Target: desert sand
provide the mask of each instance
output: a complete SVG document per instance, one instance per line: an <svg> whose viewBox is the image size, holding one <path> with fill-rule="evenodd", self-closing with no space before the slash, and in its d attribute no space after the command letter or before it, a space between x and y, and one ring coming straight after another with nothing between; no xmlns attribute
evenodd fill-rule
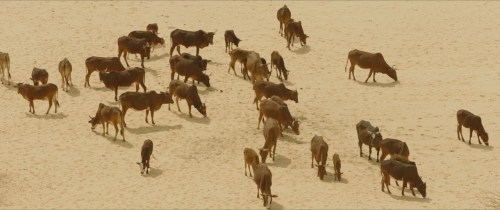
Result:
<svg viewBox="0 0 500 210"><path fill-rule="evenodd" d="M272 209L474 209L491 208L494 196L483 191L499 189L500 185L498 122L500 118L497 101L500 97L498 60L500 25L497 19L500 2L408 1L341 2L199 1L174 2L164 1L47 1L36 2L2 1L0 51L10 54L12 83L1 85L2 99L0 103L1 132L0 209L36 208L91 209L264 209L261 199L256 198L256 186L251 178L244 175L243 148L260 148L264 143L262 128L257 130L258 113L253 102L254 94L251 83L242 79L241 74L227 73L229 57L224 51L223 31L233 29L241 41L239 48L254 50L269 61L271 52L279 51L291 73L284 85L299 92L299 103L287 101L291 114L301 120L300 136L287 129L278 140L275 162L268 158L267 164L273 174L272 192L280 197L273 199ZM147 90L165 91L170 80L169 53L170 44L169 35L173 29L217 31L213 45L200 50L200 55L213 61L208 66L212 87L197 85L201 99L206 102L208 115L206 119L193 107L193 118L189 118L186 101L179 102L182 112L178 112L175 103L171 112L166 105L155 113L155 125L144 122L145 112L131 111L127 113L126 142L112 140L114 135L103 137L100 126L91 132L88 115L95 115L99 103L116 106L114 92L100 83L96 71L90 77L91 88L84 88L85 59L91 56L117 57L117 39L135 30L145 30L148 23L158 23L160 36L166 40L166 46L156 47L149 60L145 60ZM406 142L410 150L410 159L417 163L419 173L427 184L427 198L422 198L415 188L416 197L407 189L404 197L392 179L391 195L381 191L379 163L367 159L368 147L363 145L364 156L360 158L355 126L362 118L379 127L384 138L395 138ZM13 83L29 83L32 67L45 68L50 73L49 82L58 85L60 108L46 116L48 101L35 101L36 115L29 113L28 102L19 95ZM388 64L398 67L398 83L384 74L377 74L377 83L364 83L369 71L356 67L355 74L358 81L349 80L345 67L348 52L353 49L382 53ZM483 124L490 137L490 146L479 145L475 133L471 145L458 140L456 113L460 109L466 109L482 117ZM286 41L278 34L279 24L275 12L285 4L291 9L293 19L301 21L305 32L309 37L305 46L301 47L297 39L291 50L286 49ZM329 145L327 176L322 182L316 176L317 170L310 167L310 141L315 134L323 136ZM136 162L140 162L140 147L146 138L155 142L150 174L142 176ZM66 56L73 65L73 86L68 93L62 91L58 63ZM337 152L342 160L342 181L334 181L332 157ZM140 66L140 60L131 55L128 62L132 66ZM119 93L134 91L135 87L120 88ZM181 52L195 53L195 48L182 48ZM469 130L464 128L464 136L468 139ZM273 71L272 82L279 82Z"/></svg>

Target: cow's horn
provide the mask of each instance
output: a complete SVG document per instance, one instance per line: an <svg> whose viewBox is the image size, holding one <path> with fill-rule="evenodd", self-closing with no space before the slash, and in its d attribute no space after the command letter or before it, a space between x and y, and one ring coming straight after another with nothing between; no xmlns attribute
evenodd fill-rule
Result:
<svg viewBox="0 0 500 210"><path fill-rule="evenodd" d="M89 114L89 118L91 118L92 120L92 118Z"/></svg>
<svg viewBox="0 0 500 210"><path fill-rule="evenodd" d="M218 30L217 28L213 33L215 34Z"/></svg>
<svg viewBox="0 0 500 210"><path fill-rule="evenodd" d="M207 76L210 76L212 75L212 73L209 75Z"/></svg>

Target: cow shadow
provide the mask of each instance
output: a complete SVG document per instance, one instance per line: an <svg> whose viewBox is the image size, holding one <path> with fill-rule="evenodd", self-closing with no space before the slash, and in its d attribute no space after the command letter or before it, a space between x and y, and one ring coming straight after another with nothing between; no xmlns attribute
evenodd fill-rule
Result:
<svg viewBox="0 0 500 210"><path fill-rule="evenodd" d="M309 142L305 142L299 141L295 138L290 135L283 135L285 136L278 138L280 139L284 141L285 141L298 144L305 144ZM294 132L293 135L295 135Z"/></svg>
<svg viewBox="0 0 500 210"><path fill-rule="evenodd" d="M151 166L149 169L149 173L147 174L142 174L143 177L154 178L155 178L161 175L162 173L163 175L163 171L157 168L152 168Z"/></svg>
<svg viewBox="0 0 500 210"><path fill-rule="evenodd" d="M109 131L110 134L108 135L102 136L102 125L98 125L95 130L91 131L96 135L98 135L101 137L106 138L106 140L113 144L121 146L129 149L134 147L132 144L127 141L123 142L123 139L119 132L116 140L112 140L114 139L114 135L115 131L113 126ZM98 131L96 130L101 129ZM126 137L126 134L125 135Z"/></svg>
<svg viewBox="0 0 500 210"><path fill-rule="evenodd" d="M281 82L287 86L293 86L295 83L290 82L290 81L282 79L284 80Z"/></svg>
<svg viewBox="0 0 500 210"><path fill-rule="evenodd" d="M146 72L151 72L151 74L155 77L159 76L159 75L158 71L147 67L144 68Z"/></svg>
<svg viewBox="0 0 500 210"><path fill-rule="evenodd" d="M360 85L368 86L385 87L393 87L401 83L398 81L391 82L389 83L385 83L373 82L372 77L367 81L369 82L365 83L364 81L355 81ZM370 81L371 79L371 83Z"/></svg>
<svg viewBox="0 0 500 210"><path fill-rule="evenodd" d="M204 124L210 124L210 119L207 115L207 117L200 116L202 117L198 117L196 116L201 115L198 111L198 110L193 107L191 112L193 116L192 119L190 116L189 118L189 113L187 109L185 113L184 112L180 112L180 114L178 111L174 112L177 116L182 118L190 122L192 122ZM173 113L173 110L172 111Z"/></svg>
<svg viewBox="0 0 500 210"><path fill-rule="evenodd" d="M275 161L271 163L271 162L268 163L268 165L273 166L279 167L286 168L291 164L291 159L288 158L282 155L276 153L277 157L275 157ZM272 161L272 157L271 159L269 156L267 161L270 161L268 160Z"/></svg>
<svg viewBox="0 0 500 210"><path fill-rule="evenodd" d="M271 209L274 210L272 209L280 210L284 209L283 205L282 205L275 201L276 197L275 199L274 197L271 205L271 206L270 210ZM276 198L279 198L279 194L278 197ZM262 203L262 201L259 202Z"/></svg>
<svg viewBox="0 0 500 210"><path fill-rule="evenodd" d="M130 128L127 127L126 130L134 134L143 134L156 132L163 131L169 131L173 129L181 129L183 125L179 124L174 126L163 125L157 126L159 125L155 125L149 124L152 125L148 127Z"/></svg>
<svg viewBox="0 0 500 210"><path fill-rule="evenodd" d="M76 97L80 96L80 91L76 86L72 86L70 87L68 92L66 92L67 94L73 97Z"/></svg>
<svg viewBox="0 0 500 210"><path fill-rule="evenodd" d="M157 55L151 55L149 60L152 61L159 60L167 57L168 55L169 57L169 53L167 52L163 53L165 54ZM138 59L140 62L140 57ZM158 44L157 46L154 47L157 48Z"/></svg>
<svg viewBox="0 0 500 210"><path fill-rule="evenodd" d="M483 142L482 146L481 144L473 144L473 143L469 145L468 144L468 142L465 142L465 144L467 144L470 148L478 149L487 150L493 150L494 147L490 145L491 146L485 146Z"/></svg>
<svg viewBox="0 0 500 210"><path fill-rule="evenodd" d="M6 82L5 81L3 85L2 83L3 86L10 90L17 90L17 88L13 86L18 84L16 83L15 83L12 81L11 80L10 85Z"/></svg>
<svg viewBox="0 0 500 210"><path fill-rule="evenodd" d="M201 95L206 95L211 92L213 92L219 90L212 86L211 87L207 87L204 85L200 83L200 85L203 85L201 86L206 88L200 90L200 88L198 88L198 94ZM197 87L199 87L198 84Z"/></svg>
<svg viewBox="0 0 500 210"><path fill-rule="evenodd" d="M43 114L33 114L29 112L25 112L25 114L27 117L41 119L49 120L52 119L62 119L68 117L65 114L61 113L53 113L54 109L54 104L53 106L49 112L49 113L47 116L44 111Z"/></svg>
<svg viewBox="0 0 500 210"><path fill-rule="evenodd" d="M291 51L297 54L306 54L310 52L311 50L309 46L307 45L303 45L305 46L301 46L300 48L296 48L298 49ZM294 42L294 46L298 46L295 44Z"/></svg>
<svg viewBox="0 0 500 210"><path fill-rule="evenodd" d="M416 196L411 195L411 191L407 192L405 188L405 196L401 195L401 189L397 189L398 193L396 194L390 194L391 198L398 200L408 201L419 202L423 202L428 203L433 199L427 198L423 198L421 194L417 192L415 192ZM391 193L395 193L393 189L391 192ZM415 188L414 191L417 191ZM386 192L385 192L385 193L389 194Z"/></svg>

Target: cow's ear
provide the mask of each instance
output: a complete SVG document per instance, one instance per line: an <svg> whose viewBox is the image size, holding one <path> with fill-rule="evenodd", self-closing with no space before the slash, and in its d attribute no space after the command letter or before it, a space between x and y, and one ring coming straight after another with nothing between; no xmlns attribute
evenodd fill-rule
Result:
<svg viewBox="0 0 500 210"><path fill-rule="evenodd" d="M137 162L136 162L139 166L141 163Z"/></svg>

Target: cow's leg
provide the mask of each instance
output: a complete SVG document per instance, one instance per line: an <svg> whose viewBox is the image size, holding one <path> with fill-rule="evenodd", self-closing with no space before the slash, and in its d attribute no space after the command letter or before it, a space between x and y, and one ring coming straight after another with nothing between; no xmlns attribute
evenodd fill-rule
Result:
<svg viewBox="0 0 500 210"><path fill-rule="evenodd" d="M149 111L147 108L146 113L145 122L148 123L148 119Z"/></svg>
<svg viewBox="0 0 500 210"><path fill-rule="evenodd" d="M290 35L287 40L287 47L290 51L291 50L290 47L291 39Z"/></svg>
<svg viewBox="0 0 500 210"><path fill-rule="evenodd" d="M382 152L382 153L380 157L380 162L384 162L382 161L386 159L385 158L388 154L389 153L385 153L383 149Z"/></svg>
<svg viewBox="0 0 500 210"><path fill-rule="evenodd" d="M372 147L370 144L369 149L369 158L367 159L371 160Z"/></svg>
<svg viewBox="0 0 500 210"><path fill-rule="evenodd" d="M258 125L257 129L260 129L260 123L262 119L263 115L262 109L261 111L259 111Z"/></svg>
<svg viewBox="0 0 500 210"><path fill-rule="evenodd" d="M35 114L34 105L34 104L33 100L30 100L29 105L29 109L30 107L29 112ZM33 110L32 112L32 108L33 106Z"/></svg>
<svg viewBox="0 0 500 210"><path fill-rule="evenodd" d="M115 133L114 142L117 138L118 130L117 122L112 123L114 124L115 129Z"/></svg>
<svg viewBox="0 0 500 210"><path fill-rule="evenodd" d="M311 152L311 168L314 168L313 165L314 154L315 153Z"/></svg>
<svg viewBox="0 0 500 210"><path fill-rule="evenodd" d="M272 158L274 162L275 159L275 152L277 144L277 140L276 143L274 145L273 151L273 155Z"/></svg>
<svg viewBox="0 0 500 210"><path fill-rule="evenodd" d="M366 78L365 82L366 84L368 80L371 76L373 72L373 71L374 70L370 69L369 75L367 79Z"/></svg>
<svg viewBox="0 0 500 210"><path fill-rule="evenodd" d="M115 88L114 86L115 92L115 101L117 101L117 97L118 87L117 85Z"/></svg>
<svg viewBox="0 0 500 210"><path fill-rule="evenodd" d="M397 181L396 179L395 181L396 185L399 186L398 182ZM390 184L390 183L389 182L389 184Z"/></svg>
<svg viewBox="0 0 500 210"><path fill-rule="evenodd" d="M180 46L177 46L177 51L179 56L181 54L180 51Z"/></svg>
<svg viewBox="0 0 500 210"><path fill-rule="evenodd" d="M402 192L402 196L404 196L404 191L407 181L403 176L402 182L403 180Z"/></svg>
<svg viewBox="0 0 500 210"><path fill-rule="evenodd" d="M481 144L482 144L480 140L479 134L477 132L476 135L477 133L478 143Z"/></svg>
<svg viewBox="0 0 500 210"><path fill-rule="evenodd" d="M122 122L125 128L126 126L127 128L125 121L125 116L128 109L128 108L121 106L123 107L122 110L123 108L122 112L123 118L123 122Z"/></svg>
<svg viewBox="0 0 500 210"><path fill-rule="evenodd" d="M139 83L142 87L145 94L147 89L144 83L142 82ZM145 76L145 75L144 74L144 76ZM136 90L136 92L137 92L137 91Z"/></svg>
<svg viewBox="0 0 500 210"><path fill-rule="evenodd" d="M139 84L137 83L135 83L136 87L136 92L138 92L139 88Z"/></svg>
<svg viewBox="0 0 500 210"><path fill-rule="evenodd" d="M196 56L200 55L199 54L199 47L196 47Z"/></svg>
<svg viewBox="0 0 500 210"><path fill-rule="evenodd" d="M124 59L126 62L127 67L130 67L127 60L126 55L127 55L127 51L124 51L123 55Z"/></svg>
<svg viewBox="0 0 500 210"><path fill-rule="evenodd" d="M105 136L105 124L103 121L102 126L103 129L102 136Z"/></svg>
<svg viewBox="0 0 500 210"><path fill-rule="evenodd" d="M175 75L175 71L172 71L171 74L171 80L174 80Z"/></svg>
<svg viewBox="0 0 500 210"><path fill-rule="evenodd" d="M281 137L284 137L283 132L284 129L283 128L281 123L277 123L279 124ZM264 122L263 123L264 125Z"/></svg>
<svg viewBox="0 0 500 210"><path fill-rule="evenodd" d="M151 114L152 124L155 125L154 118L154 109L151 109Z"/></svg>
<svg viewBox="0 0 500 210"><path fill-rule="evenodd" d="M364 157L362 155L362 144L364 144L360 141L358 141L358 145L360 150L360 157Z"/></svg>
<svg viewBox="0 0 500 210"><path fill-rule="evenodd" d="M461 126L462 128L461 124L458 124L457 129L457 136L458 140L462 140L460 138Z"/></svg>
<svg viewBox="0 0 500 210"><path fill-rule="evenodd" d="M179 101L179 97L177 95L176 98L176 102L178 109L179 112L181 112L178 101Z"/></svg>
<svg viewBox="0 0 500 210"><path fill-rule="evenodd" d="M184 81L184 83L187 83L188 77L186 74Z"/></svg>
<svg viewBox="0 0 500 210"><path fill-rule="evenodd" d="M416 194L414 192L414 188L413 190L414 186L412 182L409 182L410 189L411 189L413 197L414 196L416 196ZM405 185L404 187L406 187Z"/></svg>
<svg viewBox="0 0 500 210"><path fill-rule="evenodd" d="M292 33L292 37L291 35L293 41L291 43L292 48L294 45L295 37Z"/></svg>
<svg viewBox="0 0 500 210"><path fill-rule="evenodd" d="M149 174L149 167L150 169L149 165L150 157L148 157L147 161L147 165L146 174Z"/></svg>
<svg viewBox="0 0 500 210"><path fill-rule="evenodd" d="M188 101L189 114L190 118L192 118L191 109L191 103L190 105ZM186 101L187 101L187 100L186 99Z"/></svg>
<svg viewBox="0 0 500 210"><path fill-rule="evenodd" d="M49 107L46 113L46 115L48 115L52 105L52 98L50 98L48 99L49 103Z"/></svg>
<svg viewBox="0 0 500 210"><path fill-rule="evenodd" d="M379 162L379 153L380 149L378 149L374 148L377 150L377 162Z"/></svg>
<svg viewBox="0 0 500 210"><path fill-rule="evenodd" d="M376 82L375 77L376 72L374 70L373 75L373 82Z"/></svg>
<svg viewBox="0 0 500 210"><path fill-rule="evenodd" d="M65 88L64 84L65 86L65 80L63 76L62 79L62 84L61 86L63 90L64 92L65 90L64 86ZM2 81L2 83L3 83L3 82Z"/></svg>
<svg viewBox="0 0 500 210"><path fill-rule="evenodd" d="M176 46L174 45L172 45L170 49L170 58L171 58L174 50Z"/></svg>
<svg viewBox="0 0 500 210"><path fill-rule="evenodd" d="M106 122L106 134L109 135L109 122Z"/></svg>
<svg viewBox="0 0 500 210"><path fill-rule="evenodd" d="M471 144L471 140L473 132L473 130L474 129L470 128L470 132L469 145Z"/></svg>
<svg viewBox="0 0 500 210"><path fill-rule="evenodd" d="M257 198L259 198L259 185L257 185Z"/></svg>
<svg viewBox="0 0 500 210"><path fill-rule="evenodd" d="M227 54L228 46L228 41L229 40L225 39L225 51Z"/></svg>
<svg viewBox="0 0 500 210"><path fill-rule="evenodd" d="M247 176L247 171L246 173L247 164L245 159L244 163L245 167L245 176ZM249 170L250 172L250 169Z"/></svg>
<svg viewBox="0 0 500 210"><path fill-rule="evenodd" d="M349 69L349 80L351 77L351 73L353 77L354 82L355 81L356 81L354 73L355 66L356 65L351 62L351 65Z"/></svg>
<svg viewBox="0 0 500 210"><path fill-rule="evenodd" d="M144 65L144 57L141 53L141 67L144 68L145 68Z"/></svg>

